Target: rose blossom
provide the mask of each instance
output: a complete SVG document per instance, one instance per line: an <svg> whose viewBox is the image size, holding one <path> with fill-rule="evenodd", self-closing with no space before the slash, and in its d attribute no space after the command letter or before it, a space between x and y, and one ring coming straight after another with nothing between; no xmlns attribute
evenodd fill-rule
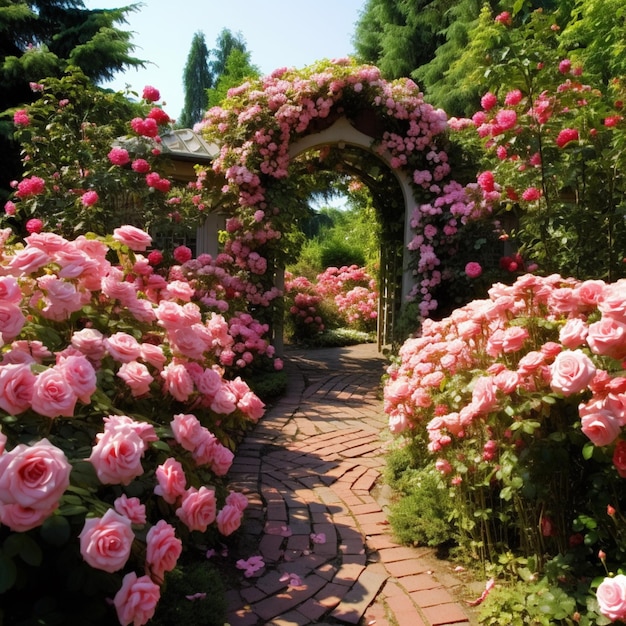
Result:
<svg viewBox="0 0 626 626"><path fill-rule="evenodd" d="M30 446L19 444L10 451L0 455L0 505L13 504L37 510L48 515L56 508L62 495L69 485L71 466L63 452L44 438Z"/></svg>
<svg viewBox="0 0 626 626"><path fill-rule="evenodd" d="M164 379L165 383L164 388L177 400L183 402L187 400L194 390L193 381L184 363L177 363L173 361L164 368L160 375Z"/></svg>
<svg viewBox="0 0 626 626"><path fill-rule="evenodd" d="M182 552L182 541L176 537L174 528L164 520L162 519L148 531L146 538L146 560L150 573L157 583L163 582L165 572L173 570Z"/></svg>
<svg viewBox="0 0 626 626"><path fill-rule="evenodd" d="M626 325L609 317L603 317L602 319L589 325L588 329L587 342L592 352L601 356L607 356L618 359L626 357Z"/></svg>
<svg viewBox="0 0 626 626"><path fill-rule="evenodd" d="M241 510L237 507L233 505L226 504L217 514L216 519L218 530L222 535L227 536L231 535L234 532L240 527L243 515Z"/></svg>
<svg viewBox="0 0 626 626"><path fill-rule="evenodd" d="M602 401L592 401L588 403L579 405L579 413L581 417L581 431L597 446L603 446L611 444L618 436L621 431L621 424L611 411L604 407Z"/></svg>
<svg viewBox="0 0 626 626"><path fill-rule="evenodd" d="M168 504L174 504L179 497L184 495L186 490L186 477L182 465L176 459L169 457L163 464L158 466L155 473L158 484L154 488L154 493L162 497Z"/></svg>
<svg viewBox="0 0 626 626"><path fill-rule="evenodd" d="M30 408L33 394L33 387L36 376L31 371L30 364L26 363L11 363L4 365L0 365L0 407L10 415L17 415Z"/></svg>
<svg viewBox="0 0 626 626"><path fill-rule="evenodd" d="M198 419L193 414L176 414L170 424L174 437L178 444L188 451L192 451L198 446L205 436L204 431L207 431L202 426Z"/></svg>
<svg viewBox="0 0 626 626"><path fill-rule="evenodd" d="M83 558L91 567L112 573L121 569L125 565L129 558L134 537L130 519L119 514L114 509L108 509L101 518L87 518L79 536L80 542L80 551Z"/></svg>
<svg viewBox="0 0 626 626"><path fill-rule="evenodd" d="M52 418L60 416L67 417L72 417L74 413L74 409L78 398L72 386L66 379L62 369L54 366L37 375L33 384L33 392L31 404L33 410L41 415Z"/></svg>
<svg viewBox="0 0 626 626"><path fill-rule="evenodd" d="M123 363L119 369L116 375L123 380L131 390L132 396L137 397L147 394L150 390L150 385L153 379L145 365L136 361Z"/></svg>
<svg viewBox="0 0 626 626"><path fill-rule="evenodd" d="M238 508L242 511L248 507L249 503L248 499L243 493L239 492L231 491L225 500L226 504L234 506Z"/></svg>
<svg viewBox="0 0 626 626"><path fill-rule="evenodd" d="M97 390L96 373L93 367L87 358L82 355L70 355L60 359L58 365L59 369L66 380L71 386L79 400L85 404L89 404L91 400L91 396Z"/></svg>
<svg viewBox="0 0 626 626"><path fill-rule="evenodd" d="M136 477L144 473L141 461L145 448L145 443L137 432L129 428L124 430L109 430L97 435L98 440L88 459L94 467L99 480L104 484L118 484L127 485Z"/></svg>
<svg viewBox="0 0 626 626"><path fill-rule="evenodd" d="M113 603L116 609L118 620L121 626L143 626L153 617L160 597L160 587L151 580L147 575L139 577L133 572L123 577L122 586L113 599Z"/></svg>
<svg viewBox="0 0 626 626"><path fill-rule="evenodd" d="M19 306L13 302L2 301L0 304L0 336L5 343L11 342L21 331L25 323L26 319Z"/></svg>
<svg viewBox="0 0 626 626"><path fill-rule="evenodd" d="M479 277L482 273L482 268L480 264L476 262L468 262L465 267L465 274L470 278L475 278Z"/></svg>
<svg viewBox="0 0 626 626"><path fill-rule="evenodd" d="M130 520L132 524L139 525L144 525L146 522L146 511L145 506L140 502L139 498L135 497L128 498L125 493L123 494L114 501L114 508L116 512Z"/></svg>
<svg viewBox="0 0 626 626"><path fill-rule="evenodd" d="M52 511L41 510L28 507L23 507L17 504L5 504L0 506L0 524L4 525L16 532L25 532L42 525L47 518L51 515Z"/></svg>
<svg viewBox="0 0 626 626"><path fill-rule="evenodd" d="M145 251L152 241L151 235L140 229L127 224L118 228L114 229L113 238L125 245L132 250L140 252Z"/></svg>
<svg viewBox="0 0 626 626"><path fill-rule="evenodd" d="M180 508L176 509L176 514L189 529L204 532L207 530L208 525L214 522L216 517L216 508L215 491L202 485L199 490L193 487L188 489L184 496Z"/></svg>
<svg viewBox="0 0 626 626"><path fill-rule="evenodd" d="M506 353L515 352L520 350L526 340L529 336L529 331L525 328L517 326L513 326L504 330L502 340L502 350Z"/></svg>
<svg viewBox="0 0 626 626"><path fill-rule="evenodd" d="M123 363L127 363L135 360L140 357L141 351L141 347L138 341L130 334L122 332L116 332L108 338L104 340L107 349L110 355L116 360Z"/></svg>
<svg viewBox="0 0 626 626"><path fill-rule="evenodd" d="M234 456L233 452L222 444L218 443L213 450L213 454L210 465L213 472L218 476L224 476L230 468L232 464Z"/></svg>
<svg viewBox="0 0 626 626"><path fill-rule="evenodd" d="M559 340L566 348L574 349L584 344L587 336L588 328L586 323L581 318L570 318L561 329L559 333Z"/></svg>
<svg viewBox="0 0 626 626"><path fill-rule="evenodd" d="M550 368L551 378L550 385L553 390L566 396L581 392L586 388L595 375L596 369L590 358L580 350L568 350L558 354Z"/></svg>
<svg viewBox="0 0 626 626"><path fill-rule="evenodd" d="M596 592L596 596L601 614L613 621L626 619L626 575L619 574L612 577L605 578L600 584Z"/></svg>

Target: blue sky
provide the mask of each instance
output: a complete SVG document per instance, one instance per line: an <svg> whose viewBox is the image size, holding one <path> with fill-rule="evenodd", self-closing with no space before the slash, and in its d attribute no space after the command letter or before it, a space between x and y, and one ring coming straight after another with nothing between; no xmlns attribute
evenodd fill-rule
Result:
<svg viewBox="0 0 626 626"><path fill-rule="evenodd" d="M318 0L306 2L299 0L147 0L138 12L128 14L128 24L119 25L122 29L134 32L133 42L137 47L133 56L152 62L145 70L129 69L104 86L123 90L127 84L140 93L145 85L151 85L159 89L167 112L174 118L179 117L184 101L182 75L194 33L203 31L208 49L214 48L218 33L224 28L243 35L253 64L257 65L264 75L283 66L301 68L323 58L333 59L350 55L353 51L352 38L357 20L367 0ZM87 8L118 8L131 3L123 0L83 0Z"/></svg>

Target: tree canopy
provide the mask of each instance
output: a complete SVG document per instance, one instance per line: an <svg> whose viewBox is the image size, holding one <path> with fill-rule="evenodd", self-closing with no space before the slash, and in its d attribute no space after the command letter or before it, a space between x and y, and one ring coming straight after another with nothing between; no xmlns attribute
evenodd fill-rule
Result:
<svg viewBox="0 0 626 626"><path fill-rule="evenodd" d="M207 107L207 90L213 86L213 77L209 67L209 53L203 32L196 32L193 37L190 50L184 70L183 81L185 97L184 104L178 123L182 127L192 128L194 124L200 121Z"/></svg>
<svg viewBox="0 0 626 626"><path fill-rule="evenodd" d="M31 85L47 77L60 77L69 66L79 67L94 84L112 79L115 73L127 67L144 66L146 62L132 56L135 46L131 43L132 33L115 26L127 23L126 14L139 10L140 4L134 4L114 9L86 9L82 0L0 0L0 112L32 102L35 98ZM17 149L11 140L12 120L8 117L0 121L0 192L20 172Z"/></svg>

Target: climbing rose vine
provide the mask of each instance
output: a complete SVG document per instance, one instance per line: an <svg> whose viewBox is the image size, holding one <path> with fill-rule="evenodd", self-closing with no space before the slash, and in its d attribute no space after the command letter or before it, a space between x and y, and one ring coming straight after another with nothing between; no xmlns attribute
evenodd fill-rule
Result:
<svg viewBox="0 0 626 626"><path fill-rule="evenodd" d="M321 63L297 71L283 68L260 80L248 82L230 91L222 106L209 109L200 127L206 138L222 147L212 169L225 177L224 193L229 196L234 215L228 221L225 251L235 257L237 264L258 277L261 291L266 291L277 267L288 260L289 243L297 230L298 210L281 191L289 176L291 146L302 137L329 127L341 116L346 116L358 129L364 116L374 115L376 128L373 132L372 150L393 168L404 171L413 186L415 198L410 225L416 233L408 247L415 253L413 268L417 284L412 296L419 299L420 312L424 317L438 307L433 293L450 275L446 271L446 260L454 256L457 233L462 224L489 214L491 197L476 183L465 186L450 180L451 168L448 155L442 146L447 125L446 113L427 104L417 86L410 80L384 81L376 67L358 65L346 58ZM321 158L319 149L312 158Z"/></svg>

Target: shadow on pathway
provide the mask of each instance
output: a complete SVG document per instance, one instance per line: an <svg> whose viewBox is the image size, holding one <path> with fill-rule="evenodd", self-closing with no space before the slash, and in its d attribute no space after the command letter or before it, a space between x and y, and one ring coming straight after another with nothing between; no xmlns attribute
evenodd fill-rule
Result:
<svg viewBox="0 0 626 626"><path fill-rule="evenodd" d="M262 555L266 567L228 592L230 626L333 624L419 626L470 625L478 623L461 597L467 594L447 563L437 562L431 549L400 547L391 537L383 505L374 498L384 462L383 453L386 420L382 407L380 382L386 362L372 344L349 347L306 350L288 349L285 360L289 378L288 393L274 405L239 447L229 477L232 487L247 494L249 501L237 558ZM303 584L289 587L289 575L296 575Z"/></svg>

